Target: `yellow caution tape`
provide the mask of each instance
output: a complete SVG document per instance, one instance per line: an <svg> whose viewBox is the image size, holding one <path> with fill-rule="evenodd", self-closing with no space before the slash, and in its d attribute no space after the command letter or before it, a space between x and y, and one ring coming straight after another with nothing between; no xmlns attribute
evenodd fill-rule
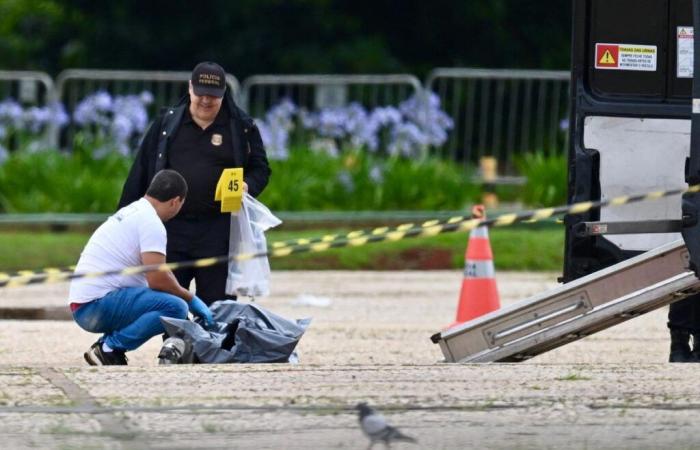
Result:
<svg viewBox="0 0 700 450"><path fill-rule="evenodd" d="M583 213L601 207L649 201L680 194L700 192L700 185L693 185L686 189L677 189L665 191L656 191L638 195L623 196L600 201L589 201L568 205L506 214L490 219L473 219L467 216L460 216L442 220L430 220L417 225L410 223L393 227L381 227L370 230L357 230L344 235L328 235L316 238L292 240L272 243L266 252L251 254L227 255L160 265L147 265L130 267L119 270L85 273L77 273L52 269L45 269L41 271L20 271L9 273L0 273L0 288L69 280L80 278L93 278L110 275L130 275L148 272L174 270L195 267L207 267L236 260L240 261L260 257L285 257L296 253L322 252L332 248L339 248L351 246L360 246L383 241L396 241L408 238L433 236L449 232L467 232L481 226L490 227L502 227L524 222L542 221L558 215Z"/></svg>

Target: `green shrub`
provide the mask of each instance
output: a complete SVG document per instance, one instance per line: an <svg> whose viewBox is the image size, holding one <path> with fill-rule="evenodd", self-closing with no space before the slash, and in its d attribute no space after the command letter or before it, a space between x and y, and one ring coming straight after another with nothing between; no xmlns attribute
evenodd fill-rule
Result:
<svg viewBox="0 0 700 450"><path fill-rule="evenodd" d="M284 161L271 161L273 177L260 199L275 211L328 210L434 210L461 209L479 200L480 188L469 181L471 176L461 165L436 158L417 160L378 157L359 151L348 151L337 157L303 148L297 148L290 152L290 157ZM109 212L114 210L131 163L130 159L113 152L107 152L97 160L90 149L95 145L93 141L77 139L74 152L66 153L50 150L31 152L26 150L14 152L0 168L0 210L10 213L53 212ZM528 182L516 196L528 206L554 206L566 203L566 156L548 156L536 153L522 156L515 163Z"/></svg>
<svg viewBox="0 0 700 450"><path fill-rule="evenodd" d="M427 158L420 160L411 160L396 158L382 158L360 151L347 151L337 157L303 148L297 148L290 151L289 159L282 161L271 161L272 175L270 183L261 196L261 200L272 209L292 211L303 210L432 210L463 208L479 196L480 189L469 181L470 177L458 164L436 158Z"/></svg>
<svg viewBox="0 0 700 450"><path fill-rule="evenodd" d="M546 207L566 204L567 198L567 155L558 155L546 156L540 152L522 155L516 161L516 166L521 174L528 179L520 195L521 201L527 205L535 207Z"/></svg>
<svg viewBox="0 0 700 450"><path fill-rule="evenodd" d="M127 158L115 153L108 153L100 159L94 159L83 151L64 153L54 150L33 151L15 151L0 167L0 205L6 213L60 212L67 213L110 212L115 210L131 161Z"/></svg>
<svg viewBox="0 0 700 450"><path fill-rule="evenodd" d="M381 158L358 151L347 152L338 157L301 148L293 150L288 160L271 162L273 177L260 199L273 210L371 210L394 209L421 210L460 209L479 197L479 188L469 182L469 176L459 165L434 158L429 158L419 161L394 158ZM15 152L0 168L0 205L5 212L16 213L47 212L109 212L114 210L131 163L130 159L113 152L107 152L97 160L88 147L94 143L77 139L74 153L64 153L53 150Z"/></svg>

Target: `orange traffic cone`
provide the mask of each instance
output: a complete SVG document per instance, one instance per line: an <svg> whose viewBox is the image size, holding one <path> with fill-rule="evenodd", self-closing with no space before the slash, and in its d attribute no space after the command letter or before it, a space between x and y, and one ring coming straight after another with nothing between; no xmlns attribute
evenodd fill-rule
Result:
<svg viewBox="0 0 700 450"><path fill-rule="evenodd" d="M471 231L465 254L465 263L464 274L456 316L456 320L450 328L500 308L499 296L496 283L492 252L489 239L487 227L480 227ZM483 205L473 207L472 216L476 218L483 218Z"/></svg>

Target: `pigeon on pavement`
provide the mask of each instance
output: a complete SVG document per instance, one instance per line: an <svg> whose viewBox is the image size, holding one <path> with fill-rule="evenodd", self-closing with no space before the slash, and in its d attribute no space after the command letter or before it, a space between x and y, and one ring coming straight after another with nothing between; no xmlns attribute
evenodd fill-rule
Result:
<svg viewBox="0 0 700 450"><path fill-rule="evenodd" d="M390 448L392 441L399 441L415 443L417 442L414 438L404 435L396 428L388 424L383 416L379 414L365 403L360 403L355 407L359 412L359 420L362 430L370 440L369 450L373 447L376 442L383 441L386 448Z"/></svg>

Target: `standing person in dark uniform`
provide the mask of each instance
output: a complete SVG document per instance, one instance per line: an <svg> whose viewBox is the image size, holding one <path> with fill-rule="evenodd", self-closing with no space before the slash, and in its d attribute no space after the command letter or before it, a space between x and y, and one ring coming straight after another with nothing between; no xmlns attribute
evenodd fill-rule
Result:
<svg viewBox="0 0 700 450"><path fill-rule="evenodd" d="M668 326L670 331L671 343L669 362L690 363L696 363L700 362L700 294L696 294L671 304L669 308L668 321ZM691 336L692 336L692 351L690 346Z"/></svg>
<svg viewBox="0 0 700 450"><path fill-rule="evenodd" d="M156 172L168 167L182 174L189 187L189 194L178 216L167 223L167 262L173 262L224 255L229 252L230 214L220 212L220 205L214 199L217 182L225 168L243 167L244 189L252 196L257 197L266 186L271 173L260 134L252 119L239 108L226 88L225 72L217 63L203 62L194 67L189 84L189 95L183 98L178 105L168 109L155 120L146 133L124 186L119 204L120 208L140 198ZM196 295L207 303L230 297L225 294L227 264L222 264L211 267L175 270L178 282L187 289L193 278L196 282Z"/></svg>

